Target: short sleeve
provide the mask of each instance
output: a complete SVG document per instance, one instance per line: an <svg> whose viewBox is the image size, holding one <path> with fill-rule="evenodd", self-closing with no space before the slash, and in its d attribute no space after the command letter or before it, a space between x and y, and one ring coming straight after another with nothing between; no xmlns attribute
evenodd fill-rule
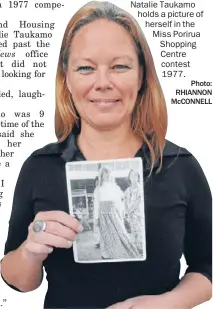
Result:
<svg viewBox="0 0 213 309"><path fill-rule="evenodd" d="M187 176L188 200L188 204L186 216L185 247L184 252L186 261L188 266L186 273L194 272L202 274L212 282L212 197L208 182L201 167L196 159L192 156L191 156L185 169Z"/></svg>
<svg viewBox="0 0 213 309"><path fill-rule="evenodd" d="M26 240L28 233L28 227L33 220L33 215L34 215L33 211L32 198L32 185L34 174L33 170L33 166L31 157L29 157L23 165L19 174L14 193L12 209L11 216L9 222L8 236L6 241L4 253L5 255L9 252L15 250Z"/></svg>

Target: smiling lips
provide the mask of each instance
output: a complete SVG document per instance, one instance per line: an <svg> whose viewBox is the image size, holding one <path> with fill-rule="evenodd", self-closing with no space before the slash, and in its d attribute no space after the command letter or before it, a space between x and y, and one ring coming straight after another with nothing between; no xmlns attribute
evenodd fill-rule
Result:
<svg viewBox="0 0 213 309"><path fill-rule="evenodd" d="M114 104L120 101L121 100L113 99L97 99L95 100L90 100L91 102L97 104L101 105Z"/></svg>

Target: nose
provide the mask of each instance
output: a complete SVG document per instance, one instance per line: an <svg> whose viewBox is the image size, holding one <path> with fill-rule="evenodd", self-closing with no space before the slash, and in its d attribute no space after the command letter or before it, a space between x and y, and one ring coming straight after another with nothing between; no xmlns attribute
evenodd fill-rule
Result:
<svg viewBox="0 0 213 309"><path fill-rule="evenodd" d="M96 73L94 86L95 90L106 90L112 88L112 86L110 78L110 73L108 69L106 68L99 68Z"/></svg>

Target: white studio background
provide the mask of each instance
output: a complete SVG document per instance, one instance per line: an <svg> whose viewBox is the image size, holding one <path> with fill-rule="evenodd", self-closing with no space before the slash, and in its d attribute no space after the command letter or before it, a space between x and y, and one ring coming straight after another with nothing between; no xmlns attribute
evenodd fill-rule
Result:
<svg viewBox="0 0 213 309"><path fill-rule="evenodd" d="M11 86L11 79L2 79L0 76L0 87L5 90L9 89L23 89L25 82L28 91L39 89L47 94L44 98L36 100L24 100L20 99L7 101L0 100L0 110L9 113L16 111L29 111L39 119L39 110L44 110L44 114L43 120L45 124L44 128L35 129L35 137L22 140L22 146L17 150L14 158L11 162L11 167L6 169L0 167L0 179L5 179L4 197L0 211L0 257L3 257L4 246L7 235L8 223L11 211L13 192L20 169L25 159L36 149L56 140L54 133L55 84L55 78L59 52L63 35L68 22L77 9L88 2L83 0L73 1L64 1L60 2L64 4L63 8L54 10L44 9L34 9L32 6L26 9L7 9L4 4L9 1L0 1L4 7L0 12L0 23L8 19L9 29L18 29L19 20L25 20L28 22L55 22L55 28L48 53L49 52L47 72L45 82L33 79L26 81L20 78L15 80ZM199 160L212 190L213 186L212 139L211 133L213 128L212 120L213 110L213 105L187 105L171 104L171 98L174 96L176 88L189 88L191 78L200 81L213 81L212 74L212 44L211 40L212 18L212 12L213 6L211 0L194 0L197 10L204 11L204 17L196 22L196 30L190 31L201 31L201 36L199 39L197 49L188 51L188 55L190 55L191 67L187 72L187 78L163 78L161 65L162 59L160 56L159 39L153 39L152 34L153 28L145 28L144 25L146 18L137 18L137 8L131 8L131 1L127 0L114 0L112 2L130 12L139 22L143 30L149 44L155 63L158 74L167 102L169 121L167 138L173 142L188 149ZM44 297L47 289L47 283L45 279L41 286L35 291L28 293L21 293L11 290L0 278L0 304L1 308L8 308L39 309L43 308ZM207 309L212 307L212 301L199 306L199 308ZM183 274L186 266L183 258L181 274ZM154 18L146 19L153 22L158 20ZM48 2L46 1L36 1L39 2ZM2 299L6 299L5 303Z"/></svg>

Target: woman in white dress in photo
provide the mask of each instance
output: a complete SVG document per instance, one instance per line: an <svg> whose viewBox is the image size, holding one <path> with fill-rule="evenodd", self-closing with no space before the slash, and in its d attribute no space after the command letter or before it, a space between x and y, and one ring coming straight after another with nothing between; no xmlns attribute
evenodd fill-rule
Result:
<svg viewBox="0 0 213 309"><path fill-rule="evenodd" d="M99 227L100 235L100 243L101 255L102 259L128 259L141 257L136 247L132 243L126 230L124 224L124 204L123 202L124 194L120 187L116 183L108 167L102 167L100 171L100 180L98 190L96 190L94 198L94 204L98 202L99 207L95 206L95 209L99 209L97 210L95 219Z"/></svg>

